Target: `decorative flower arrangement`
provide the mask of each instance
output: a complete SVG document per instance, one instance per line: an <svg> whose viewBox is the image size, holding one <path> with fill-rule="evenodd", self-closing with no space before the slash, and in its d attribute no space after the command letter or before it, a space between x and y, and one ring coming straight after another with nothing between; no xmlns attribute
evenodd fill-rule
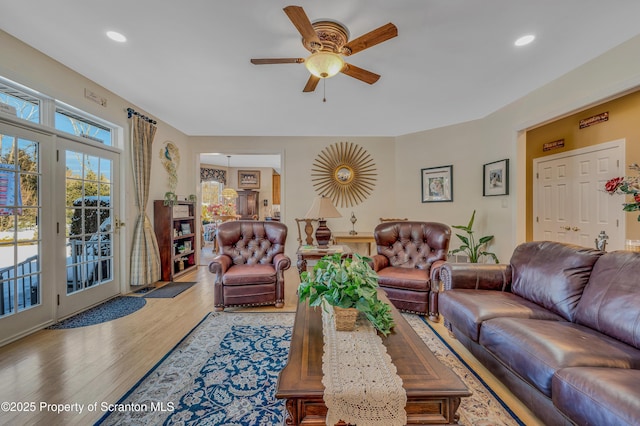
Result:
<svg viewBox="0 0 640 426"><path fill-rule="evenodd" d="M605 187L605 191L612 195L615 194L633 195L633 202L623 203L623 211L629 212L640 210L640 166L636 163L629 165L629 169L637 173L639 176L631 177L619 177L613 178L606 182ZM640 221L640 214L638 217L638 221Z"/></svg>
<svg viewBox="0 0 640 426"><path fill-rule="evenodd" d="M206 207L208 212L211 216L236 216L235 203L229 202L230 203L212 204Z"/></svg>

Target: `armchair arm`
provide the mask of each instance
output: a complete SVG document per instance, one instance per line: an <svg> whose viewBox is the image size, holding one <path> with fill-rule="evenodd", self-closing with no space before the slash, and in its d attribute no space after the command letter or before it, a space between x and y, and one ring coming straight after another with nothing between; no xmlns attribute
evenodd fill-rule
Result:
<svg viewBox="0 0 640 426"><path fill-rule="evenodd" d="M444 290L457 289L476 289L502 291L508 291L510 288L512 277L510 264L488 264L466 263L452 263L446 262L439 267L439 278L443 284ZM434 285L431 289L438 291Z"/></svg>
<svg viewBox="0 0 640 426"><path fill-rule="evenodd" d="M279 253L274 256L273 263L276 270L277 271L282 271L287 270L291 266L291 262L290 258L286 255L281 253Z"/></svg>
<svg viewBox="0 0 640 426"><path fill-rule="evenodd" d="M215 257L212 261L209 266L209 272L220 275L224 274L232 265L233 261L231 257L227 255L222 254Z"/></svg>
<svg viewBox="0 0 640 426"><path fill-rule="evenodd" d="M386 256L378 254L376 254L370 259L372 259L370 263L371 268L376 272L380 271L380 270L389 266L390 265L389 260Z"/></svg>

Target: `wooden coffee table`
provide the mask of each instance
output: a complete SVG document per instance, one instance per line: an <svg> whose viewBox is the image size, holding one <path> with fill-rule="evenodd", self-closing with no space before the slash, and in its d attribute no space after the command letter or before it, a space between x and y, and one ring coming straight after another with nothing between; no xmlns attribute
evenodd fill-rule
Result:
<svg viewBox="0 0 640 426"><path fill-rule="evenodd" d="M458 424L457 410L462 398L472 394L454 372L440 362L396 309L392 306L393 315L396 325L392 334L382 339L402 381L407 395L406 409L408 424ZM323 399L324 387L322 381L323 338L321 308L310 308L307 302L302 302L297 308L288 362L280 374L277 383L276 398L286 399L287 425L325 425L326 407Z"/></svg>

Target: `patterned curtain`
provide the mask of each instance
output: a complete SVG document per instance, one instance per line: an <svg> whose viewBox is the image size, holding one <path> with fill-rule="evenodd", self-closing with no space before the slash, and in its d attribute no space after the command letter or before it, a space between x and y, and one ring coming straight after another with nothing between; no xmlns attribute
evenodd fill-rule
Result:
<svg viewBox="0 0 640 426"><path fill-rule="evenodd" d="M218 169L211 168L201 167L200 172L200 182L211 181L216 181L226 185L226 171Z"/></svg>
<svg viewBox="0 0 640 426"><path fill-rule="evenodd" d="M161 279L161 272L159 250L157 241L149 219L146 214L146 207L148 203L152 156L152 145L155 133L157 129L155 125L134 114L132 118L132 155L134 182L138 207L139 211L134 230L134 235L131 258L130 286L142 286L154 283Z"/></svg>

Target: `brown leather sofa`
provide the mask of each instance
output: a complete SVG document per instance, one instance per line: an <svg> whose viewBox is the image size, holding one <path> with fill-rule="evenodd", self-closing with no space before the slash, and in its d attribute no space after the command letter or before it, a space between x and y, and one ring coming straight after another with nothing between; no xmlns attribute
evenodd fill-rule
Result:
<svg viewBox="0 0 640 426"><path fill-rule="evenodd" d="M377 225L374 231L374 236L377 246L377 254L372 257L371 267L379 274L379 286L384 289L389 299L395 307L402 311L432 316L437 314L437 303L435 299L436 293L431 293L431 272L446 260L451 234L451 228L445 224L432 222L399 221L395 222L385 222Z"/></svg>
<svg viewBox="0 0 640 426"><path fill-rule="evenodd" d="M439 308L449 329L471 352L547 425L640 425L640 288L640 253L621 251L607 253L583 247L552 242L529 242L516 247L509 264L502 265L446 263L439 270L444 289L439 295Z"/></svg>
<svg viewBox="0 0 640 426"><path fill-rule="evenodd" d="M283 223L270 221L232 221L219 224L217 234L218 254L209 265L209 270L216 275L214 286L214 305L216 311L222 311L225 307L240 306L275 305L278 309L284 306L284 273L291 265L290 258L284 254L287 228Z"/></svg>

